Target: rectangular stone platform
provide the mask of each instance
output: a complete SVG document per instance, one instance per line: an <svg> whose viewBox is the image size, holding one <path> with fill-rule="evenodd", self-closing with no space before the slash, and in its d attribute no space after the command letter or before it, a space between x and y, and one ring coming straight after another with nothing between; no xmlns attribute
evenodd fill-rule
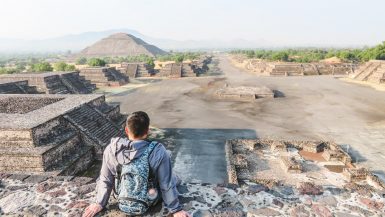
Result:
<svg viewBox="0 0 385 217"><path fill-rule="evenodd" d="M128 83L129 79L126 75L123 74L118 71L113 67L86 67L88 68L84 68L80 69L80 75L85 77L88 81L89 80L98 87L109 86L120 86L125 84Z"/></svg>
<svg viewBox="0 0 385 217"><path fill-rule="evenodd" d="M215 92L215 95L217 98L230 100L245 101L255 101L256 99L265 98L274 98L274 92L270 89L266 87L262 86L263 87L257 87L242 86L238 87L225 87L220 89Z"/></svg>
<svg viewBox="0 0 385 217"><path fill-rule="evenodd" d="M1 81L0 79L0 94L31 94L38 93L36 89L36 87L33 87L29 86L28 81L29 80L13 81Z"/></svg>
<svg viewBox="0 0 385 217"><path fill-rule="evenodd" d="M36 73L28 73L18 74L0 75L0 82L28 81L28 85L36 87L37 93L58 94L86 94L90 93L95 89L95 85L90 83L90 81L86 80L84 77L80 76L78 72L75 71L71 72L58 72Z"/></svg>
<svg viewBox="0 0 385 217"><path fill-rule="evenodd" d="M155 73L153 68L148 65L149 64L143 63L123 63L122 62L121 67L117 68L122 74L124 74L130 78L151 77L154 76Z"/></svg>
<svg viewBox="0 0 385 217"><path fill-rule="evenodd" d="M123 136L123 129L122 125L126 117L120 113L118 104L114 106L106 104L104 95L66 95L16 94L10 95L0 94L0 172L16 172L49 173L55 175L72 175L87 168L95 158L95 152L100 154L105 146L109 144L111 137Z"/></svg>

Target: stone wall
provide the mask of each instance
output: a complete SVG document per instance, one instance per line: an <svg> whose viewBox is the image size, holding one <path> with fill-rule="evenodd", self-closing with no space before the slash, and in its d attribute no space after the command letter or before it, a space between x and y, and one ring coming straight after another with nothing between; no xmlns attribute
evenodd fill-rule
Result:
<svg viewBox="0 0 385 217"><path fill-rule="evenodd" d="M36 87L29 86L28 81L29 80L11 81L1 81L0 79L0 94L33 94L38 93L36 89Z"/></svg>
<svg viewBox="0 0 385 217"><path fill-rule="evenodd" d="M0 76L0 82L28 81L28 85L34 86L35 90L31 89L23 93L35 93L58 94L70 94L68 93L77 94L85 94L92 93L93 90L95 90L95 85L90 83L90 81L86 80L84 77L80 76L78 72L49 72L45 73L36 73L16 74L4 75Z"/></svg>
<svg viewBox="0 0 385 217"><path fill-rule="evenodd" d="M292 76L315 75L345 75L352 74L358 66L356 64L342 63L294 63L272 62L268 62L261 60L250 60L246 65L246 69L255 72L259 74L263 74L273 76Z"/></svg>

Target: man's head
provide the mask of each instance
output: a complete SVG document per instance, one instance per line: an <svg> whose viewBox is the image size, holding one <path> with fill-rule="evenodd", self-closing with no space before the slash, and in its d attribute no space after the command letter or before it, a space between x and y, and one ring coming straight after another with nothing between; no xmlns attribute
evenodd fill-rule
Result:
<svg viewBox="0 0 385 217"><path fill-rule="evenodd" d="M143 139L147 138L147 137L149 130L150 119L146 113L142 111L138 111L133 113L127 118L126 124L125 131L129 139Z"/></svg>

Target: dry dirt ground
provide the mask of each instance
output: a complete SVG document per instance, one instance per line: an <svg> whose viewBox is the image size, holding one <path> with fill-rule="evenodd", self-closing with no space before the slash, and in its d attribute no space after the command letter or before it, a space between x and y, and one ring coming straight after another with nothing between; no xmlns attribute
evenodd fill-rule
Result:
<svg viewBox="0 0 385 217"><path fill-rule="evenodd" d="M385 92L377 91L372 88L342 81L330 76L284 77L259 77L240 70L231 65L226 56L215 56L219 61L219 67L222 71L222 75L193 78L153 80L142 80L149 84L125 91L113 92L108 96L107 101L120 103L122 113L129 113L140 109L149 113L153 126L164 129L166 133L165 143L172 143L171 148L173 152L174 170L187 181L198 181L216 183L225 182L226 176L224 145L226 139L266 137L277 139L302 139L307 140L314 139L331 140L340 144L354 156L354 160L370 168L385 179L385 98ZM233 86L239 85L266 86L276 91L278 98L253 102L241 102L221 101L212 97L212 93L217 89L223 87L227 83Z"/></svg>

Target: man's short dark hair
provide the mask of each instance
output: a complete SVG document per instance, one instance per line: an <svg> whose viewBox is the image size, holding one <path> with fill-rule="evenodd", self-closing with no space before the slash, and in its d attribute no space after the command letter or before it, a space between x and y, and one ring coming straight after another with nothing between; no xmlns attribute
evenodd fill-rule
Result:
<svg viewBox="0 0 385 217"><path fill-rule="evenodd" d="M140 137L142 136L148 131L150 122L149 116L145 112L141 111L137 111L128 116L126 123L126 126L131 133L136 137Z"/></svg>

